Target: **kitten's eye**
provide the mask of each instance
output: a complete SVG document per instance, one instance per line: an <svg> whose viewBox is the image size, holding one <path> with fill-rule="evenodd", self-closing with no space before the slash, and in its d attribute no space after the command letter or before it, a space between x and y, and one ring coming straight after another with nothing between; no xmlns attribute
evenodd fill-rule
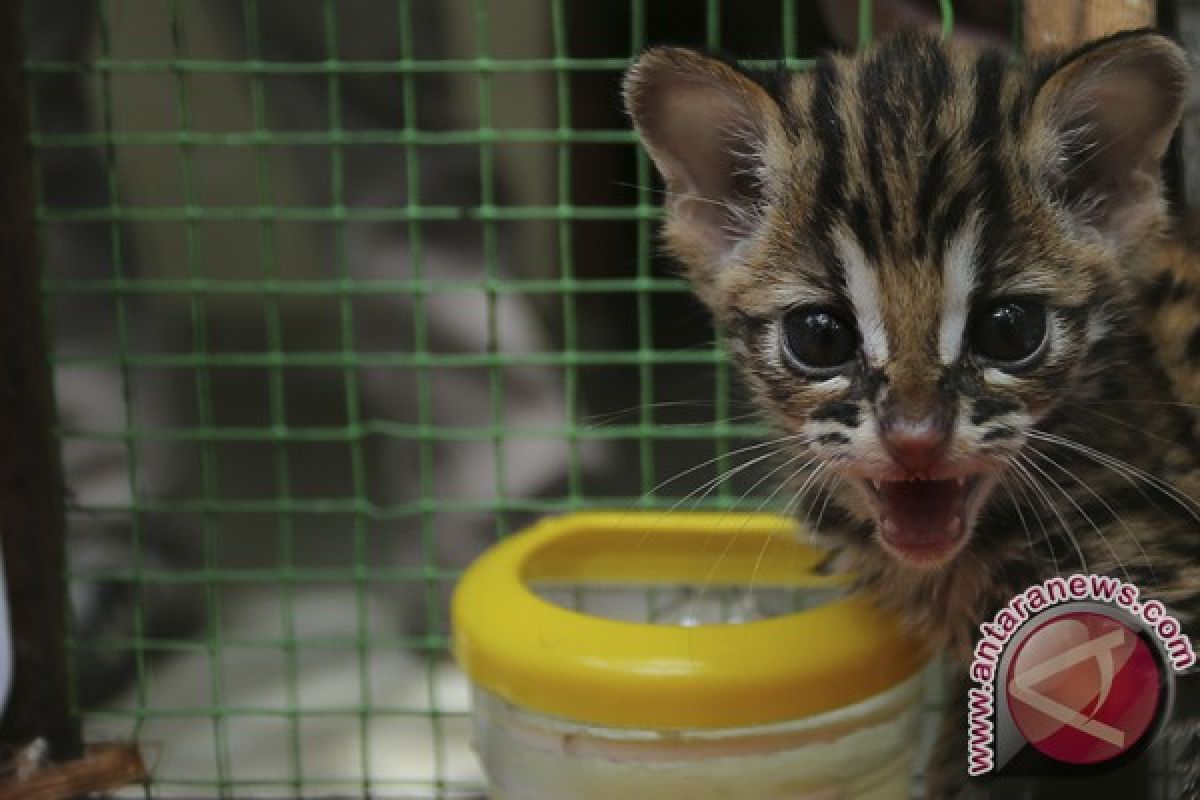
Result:
<svg viewBox="0 0 1200 800"><path fill-rule="evenodd" d="M1005 299L991 305L975 318L970 331L970 344L975 354L998 365L1010 367L1024 367L1041 351L1046 338L1047 326L1047 315L1045 307L1037 301L1028 299Z"/></svg>
<svg viewBox="0 0 1200 800"><path fill-rule="evenodd" d="M838 369L854 358L857 350L858 338L853 325L837 310L826 307L806 307L790 311L783 317L784 349L794 367L811 372L825 373Z"/></svg>

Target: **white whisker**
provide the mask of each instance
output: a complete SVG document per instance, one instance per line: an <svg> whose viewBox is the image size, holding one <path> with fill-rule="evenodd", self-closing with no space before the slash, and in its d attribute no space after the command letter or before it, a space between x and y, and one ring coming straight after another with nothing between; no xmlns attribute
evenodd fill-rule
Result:
<svg viewBox="0 0 1200 800"><path fill-rule="evenodd" d="M1108 467L1135 486L1134 477L1154 487L1180 505L1196 522L1200 524L1200 503L1168 482L1141 469L1121 459L1064 437L1042 431L1031 430L1026 433L1030 438L1068 448L1086 456L1102 466Z"/></svg>
<svg viewBox="0 0 1200 800"><path fill-rule="evenodd" d="M728 536L722 549L710 567L695 598L697 609L707 590L713 576L732 546L733 536ZM726 510L725 515L729 514L741 501L765 482L806 455L801 453L784 462L760 478L750 487ZM788 481L781 481L773 492L759 504L760 511L778 494ZM793 471L788 480L793 479L815 461L817 457L810 457L807 461Z"/></svg>
<svg viewBox="0 0 1200 800"><path fill-rule="evenodd" d="M1000 475L1000 482L1010 499L1017 514L1032 554L1036 552L1033 538L1020 503L1017 499L1005 475ZM1038 521L1041 528L1043 539L1050 549L1056 575L1062 576L1051 538L1046 530L1044 522L1039 515L1035 517ZM1028 502L1030 499L1024 486L1017 484Z"/></svg>
<svg viewBox="0 0 1200 800"><path fill-rule="evenodd" d="M1110 553L1120 569L1126 582L1131 582L1131 577L1122 560L1111 543L1097 524L1076 500L1072 494L1031 459L1026 458L1026 463L1037 471L1070 502L1077 512L1090 525L1107 547ZM1093 490L1070 472L1044 454L1033 449L1033 453L1063 471L1080 485L1084 486L1095 497L1100 498ZM1110 509L1110 513L1116 514Z"/></svg>
<svg viewBox="0 0 1200 800"><path fill-rule="evenodd" d="M1082 569L1086 572L1088 568L1086 559L1078 542L1058 507L1051 499L1045 489L1038 483L1025 464L1030 462L1021 454L1016 454L1016 460L1010 462L1021 474L1029 486L1041 499L1045 507L1055 515L1065 535L1073 546L1079 558Z"/></svg>

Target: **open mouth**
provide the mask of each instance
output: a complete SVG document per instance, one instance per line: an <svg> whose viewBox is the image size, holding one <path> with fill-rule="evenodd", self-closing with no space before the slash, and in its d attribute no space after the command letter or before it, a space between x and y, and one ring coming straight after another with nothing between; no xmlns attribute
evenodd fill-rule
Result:
<svg viewBox="0 0 1200 800"><path fill-rule="evenodd" d="M969 499L979 483L979 475L965 475L942 479L868 480L867 485L877 503L882 541L886 549L902 560L924 566L937 566L955 555L964 541L968 523Z"/></svg>

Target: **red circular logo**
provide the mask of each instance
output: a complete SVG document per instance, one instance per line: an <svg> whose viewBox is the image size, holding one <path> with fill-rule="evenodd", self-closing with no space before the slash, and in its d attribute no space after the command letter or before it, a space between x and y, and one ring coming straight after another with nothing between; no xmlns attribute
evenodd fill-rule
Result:
<svg viewBox="0 0 1200 800"><path fill-rule="evenodd" d="M1152 728L1162 705L1164 682L1160 664L1150 646L1132 628L1115 618L1096 612L1069 612L1043 623L1021 642L1008 668L1006 687L1012 719L1026 740L1046 756L1070 764L1095 764L1116 758L1137 746Z"/></svg>

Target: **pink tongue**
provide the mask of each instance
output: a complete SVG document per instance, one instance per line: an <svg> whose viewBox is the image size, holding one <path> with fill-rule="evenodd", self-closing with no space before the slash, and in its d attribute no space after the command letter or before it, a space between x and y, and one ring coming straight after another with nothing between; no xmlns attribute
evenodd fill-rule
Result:
<svg viewBox="0 0 1200 800"><path fill-rule="evenodd" d="M957 534L958 526L951 528L951 523L961 512L961 493L956 481L952 480L932 481L891 481L882 483L879 490L884 512L884 535L891 541L898 544L911 543L915 544L930 543L949 538Z"/></svg>

